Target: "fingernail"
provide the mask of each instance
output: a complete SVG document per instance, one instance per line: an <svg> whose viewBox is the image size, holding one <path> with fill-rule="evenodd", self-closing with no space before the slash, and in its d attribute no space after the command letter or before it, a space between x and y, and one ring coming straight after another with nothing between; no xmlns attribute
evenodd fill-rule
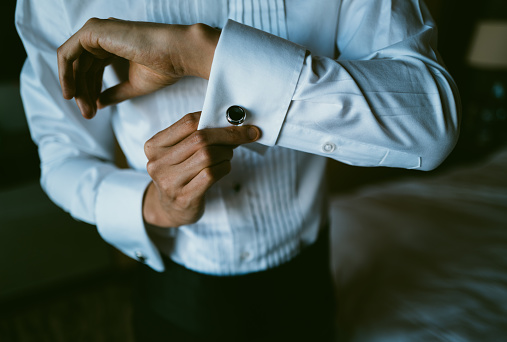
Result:
<svg viewBox="0 0 507 342"><path fill-rule="evenodd" d="M253 127L249 127L247 131L248 136L250 139L251 140L256 140L258 136L258 131L257 129Z"/></svg>

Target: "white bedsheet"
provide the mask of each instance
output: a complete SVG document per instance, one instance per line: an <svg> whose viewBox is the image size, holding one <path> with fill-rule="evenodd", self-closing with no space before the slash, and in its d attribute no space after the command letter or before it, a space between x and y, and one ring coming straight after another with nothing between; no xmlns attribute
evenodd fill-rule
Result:
<svg viewBox="0 0 507 342"><path fill-rule="evenodd" d="M434 178L402 181L368 188L352 195L334 197L332 201L331 258L337 291L339 330L354 342L401 341L507 341L507 147L479 165L463 167Z"/></svg>

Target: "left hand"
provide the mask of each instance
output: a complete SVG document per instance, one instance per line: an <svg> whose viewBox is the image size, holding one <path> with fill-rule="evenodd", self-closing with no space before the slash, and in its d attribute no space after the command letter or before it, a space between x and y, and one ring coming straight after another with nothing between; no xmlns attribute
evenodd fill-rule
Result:
<svg viewBox="0 0 507 342"><path fill-rule="evenodd" d="M205 194L210 187L230 172L233 151L237 146L256 141L262 133L256 126L235 126L197 130L200 117L200 112L186 115L171 126L158 133L145 143L145 153L148 159L147 170L153 181L147 188L143 201L143 217L146 223L161 227L177 227L194 223L201 218L205 209Z"/></svg>
<svg viewBox="0 0 507 342"><path fill-rule="evenodd" d="M74 97L83 116L89 119L93 117L98 109L135 97L148 94L176 82L181 78L188 75L208 78L215 49L221 32L201 23L189 26L126 21L114 19L103 20L92 18L77 32L58 49L58 65L60 82L64 98L69 99ZM114 59L119 57L129 61L129 75L127 80L101 93L104 68Z"/></svg>

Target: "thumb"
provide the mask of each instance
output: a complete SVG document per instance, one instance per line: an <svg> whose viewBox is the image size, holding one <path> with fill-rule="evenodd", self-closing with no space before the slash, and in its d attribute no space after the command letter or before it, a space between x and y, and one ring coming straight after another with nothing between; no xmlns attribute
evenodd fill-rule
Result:
<svg viewBox="0 0 507 342"><path fill-rule="evenodd" d="M139 91L133 87L131 83L127 80L107 89L101 93L97 101L97 108L101 109L108 106L113 105L132 98L143 94L139 93Z"/></svg>

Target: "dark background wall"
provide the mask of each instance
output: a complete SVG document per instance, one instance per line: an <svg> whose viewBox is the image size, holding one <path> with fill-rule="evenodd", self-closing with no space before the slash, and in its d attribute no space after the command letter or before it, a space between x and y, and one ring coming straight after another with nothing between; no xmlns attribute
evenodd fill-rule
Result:
<svg viewBox="0 0 507 342"><path fill-rule="evenodd" d="M0 3L0 33L2 44L1 53L2 71L0 74L0 79L13 81L18 79L21 68L26 55L14 27L14 12L16 4L15 0L5 0Z"/></svg>
<svg viewBox="0 0 507 342"><path fill-rule="evenodd" d="M10 305L7 303L16 303L22 298L53 289L60 288L66 284L106 272L112 268L114 256L110 247L100 239L94 227L74 220L66 213L54 205L42 191L39 184L39 161L36 147L31 139L24 113L19 92L19 75L26 56L24 49L14 27L14 14L16 2L12 0L0 1L0 35L1 39L0 70L0 317ZM6 337L0 334L0 340Z"/></svg>
<svg viewBox="0 0 507 342"><path fill-rule="evenodd" d="M14 13L16 2L12 0L0 2L0 31L1 43L0 64L2 68L0 75L0 123L0 189L31 179L37 178L39 173L37 169L38 162L36 150L30 140L23 117L19 115L19 92L15 90L19 79L19 74L26 56L24 49L14 27Z"/></svg>

